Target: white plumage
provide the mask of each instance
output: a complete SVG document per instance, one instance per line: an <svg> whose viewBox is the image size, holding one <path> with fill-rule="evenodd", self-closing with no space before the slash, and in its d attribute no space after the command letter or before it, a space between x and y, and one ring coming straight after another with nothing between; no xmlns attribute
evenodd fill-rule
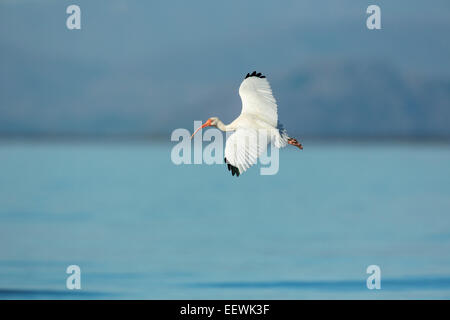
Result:
<svg viewBox="0 0 450 320"><path fill-rule="evenodd" d="M278 117L277 110L277 104L272 92L270 85L266 78L261 78L253 76L245 79L240 85L239 92L242 102L242 115L252 115L257 117L264 121L269 125L273 127L277 126Z"/></svg>
<svg viewBox="0 0 450 320"><path fill-rule="evenodd" d="M235 131L227 140L225 148L225 161L232 174L238 176L257 162L258 157L262 155L267 149L268 144L272 142L275 147L280 148L285 146L289 143L302 149L302 145L293 138L289 138L286 132L278 122L277 104L272 92L270 85L266 78L259 73L253 72L252 74L248 74L240 86L239 92L242 102L242 111L238 118L228 125L225 125L216 117L209 118L207 122L197 129L192 136L200 129L209 126L214 126L223 131Z"/></svg>
<svg viewBox="0 0 450 320"><path fill-rule="evenodd" d="M257 163L257 158L266 151L268 142L263 140L261 141L258 140L263 138L258 137L258 130L250 128L238 128L227 140L225 148L225 156L226 162L238 169L240 173L245 172L248 168Z"/></svg>

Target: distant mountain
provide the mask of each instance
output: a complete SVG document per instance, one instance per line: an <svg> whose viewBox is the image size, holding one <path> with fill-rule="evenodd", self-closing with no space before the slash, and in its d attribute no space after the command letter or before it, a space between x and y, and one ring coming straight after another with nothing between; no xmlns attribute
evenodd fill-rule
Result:
<svg viewBox="0 0 450 320"><path fill-rule="evenodd" d="M301 134L323 136L431 136L450 137L450 79L432 79L415 75L401 73L388 64L380 62L358 63L348 61L310 65L292 73L274 85L280 105L280 117L288 127Z"/></svg>
<svg viewBox="0 0 450 320"><path fill-rule="evenodd" d="M3 93L0 98L0 134L86 134L90 135L151 134L168 135L173 128L184 127L192 130L192 120L204 120L214 114L229 122L240 113L240 102L237 92L243 74L232 83L221 81L216 84L207 79L196 86L188 85L174 81L177 94L168 100L171 86L170 82L158 86L142 78L142 74L104 68L100 65L75 64L59 59L50 60L13 55L3 71L9 77L3 81ZM450 137L450 78L437 79L402 73L384 62L354 62L346 60L308 64L295 70L268 77L279 105L279 119L290 132L302 136L359 136L363 137L380 136L401 136ZM138 85L146 82L146 86Z"/></svg>

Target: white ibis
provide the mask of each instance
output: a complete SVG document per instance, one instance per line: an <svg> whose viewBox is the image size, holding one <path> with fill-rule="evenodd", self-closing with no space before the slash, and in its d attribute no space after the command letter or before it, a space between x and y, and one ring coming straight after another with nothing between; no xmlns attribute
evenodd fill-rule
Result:
<svg viewBox="0 0 450 320"><path fill-rule="evenodd" d="M225 148L225 158L224 160L232 174L238 176L245 171L251 166L256 163L257 159L266 149L269 142L272 141L275 147L280 148L285 147L288 143L299 148L303 149L302 145L294 138L289 137L286 132L278 121L277 104L272 92L270 85L265 76L255 71L253 73L247 74L240 86L239 92L242 102L242 110L240 115L234 121L227 125L216 117L211 117L200 127L192 134L191 138L201 129L210 126L216 127L222 131L235 131L227 140ZM258 134L262 130L268 139L258 139ZM247 143L252 140L254 143Z"/></svg>

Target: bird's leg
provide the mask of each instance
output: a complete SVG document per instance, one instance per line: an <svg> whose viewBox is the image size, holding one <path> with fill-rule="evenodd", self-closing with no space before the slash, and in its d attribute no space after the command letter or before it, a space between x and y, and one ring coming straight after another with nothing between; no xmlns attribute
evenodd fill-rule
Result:
<svg viewBox="0 0 450 320"><path fill-rule="evenodd" d="M298 142L295 138L289 138L287 142L292 145L297 147L302 150L303 148L302 144Z"/></svg>

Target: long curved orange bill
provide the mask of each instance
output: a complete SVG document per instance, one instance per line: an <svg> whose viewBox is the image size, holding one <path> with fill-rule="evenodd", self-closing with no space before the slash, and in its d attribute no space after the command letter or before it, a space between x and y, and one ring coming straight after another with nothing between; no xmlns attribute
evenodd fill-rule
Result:
<svg viewBox="0 0 450 320"><path fill-rule="evenodd" d="M191 140L194 136L199 130L209 126L211 126L211 120L209 119L201 126L192 134L191 138Z"/></svg>

